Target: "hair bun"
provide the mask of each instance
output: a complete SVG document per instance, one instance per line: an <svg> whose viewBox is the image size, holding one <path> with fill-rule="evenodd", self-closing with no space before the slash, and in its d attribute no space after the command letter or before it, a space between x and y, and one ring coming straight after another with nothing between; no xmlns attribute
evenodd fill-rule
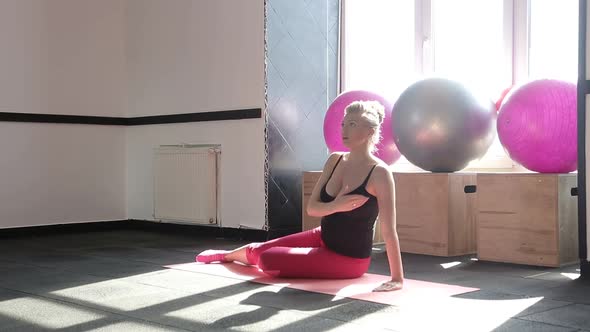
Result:
<svg viewBox="0 0 590 332"><path fill-rule="evenodd" d="M370 110L375 113L375 115L379 122L379 126L383 123L385 114L385 109L383 105L379 102L377 101L371 101L370 104Z"/></svg>
<svg viewBox="0 0 590 332"><path fill-rule="evenodd" d="M350 112L364 113L371 118L371 124L375 126L379 125L379 126L383 123L385 114L385 107L380 102L375 100L369 101L355 101L348 105L345 109L345 114L348 114Z"/></svg>

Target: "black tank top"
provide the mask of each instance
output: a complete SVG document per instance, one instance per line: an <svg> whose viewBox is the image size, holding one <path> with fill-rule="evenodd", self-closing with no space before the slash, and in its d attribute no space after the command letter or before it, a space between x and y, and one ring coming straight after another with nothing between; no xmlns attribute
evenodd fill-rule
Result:
<svg viewBox="0 0 590 332"><path fill-rule="evenodd" d="M350 211L336 213L324 216L321 220L321 233L322 239L328 248L340 254L351 257L358 258L367 258L371 256L374 225L379 211L376 197L367 192L365 188L374 169L378 165L374 165L361 185L346 195L358 194L369 197L368 201L359 207ZM326 191L327 184L332 176L342 157L342 154L333 169L328 179L324 185L320 193L320 200L325 203L333 201L335 197L330 196Z"/></svg>

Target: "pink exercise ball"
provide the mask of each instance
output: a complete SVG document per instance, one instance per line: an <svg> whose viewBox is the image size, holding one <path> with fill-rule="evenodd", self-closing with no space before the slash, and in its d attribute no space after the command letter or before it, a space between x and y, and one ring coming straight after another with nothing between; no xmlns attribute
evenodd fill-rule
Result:
<svg viewBox="0 0 590 332"><path fill-rule="evenodd" d="M529 170L540 173L567 173L577 170L577 89L575 84L558 80L544 79L530 82L514 89L508 94L499 111L497 126L499 139L512 160L520 164Z"/></svg>
<svg viewBox="0 0 590 332"><path fill-rule="evenodd" d="M394 142L392 133L390 129L392 125L391 120L392 103L383 97L373 92L361 90L350 90L342 93L332 102L327 111L324 118L323 132L325 141L330 152L347 152L350 150L342 143L342 132L341 123L344 116L344 111L347 106L356 101L378 101L384 106L385 112L385 116L381 128L381 139L376 148L375 156L390 165L396 162L402 156Z"/></svg>

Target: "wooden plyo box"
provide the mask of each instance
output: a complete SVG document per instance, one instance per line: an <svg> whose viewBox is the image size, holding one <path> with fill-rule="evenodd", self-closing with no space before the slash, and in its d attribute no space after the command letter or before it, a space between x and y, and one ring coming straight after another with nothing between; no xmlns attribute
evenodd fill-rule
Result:
<svg viewBox="0 0 590 332"><path fill-rule="evenodd" d="M402 252L448 257L476 253L476 229L475 222L477 201L476 190L476 173L442 173L416 172L414 173L393 173L396 185L396 213L397 231Z"/></svg>
<svg viewBox="0 0 590 332"><path fill-rule="evenodd" d="M307 204L311 195L315 185L318 181L321 176L322 171L307 171L303 172L302 189L302 229L303 231L311 229L320 226L321 218L309 216L306 211ZM375 244L384 242L381 236L379 221L377 219L374 229L375 229L374 242Z"/></svg>
<svg viewBox="0 0 590 332"><path fill-rule="evenodd" d="M501 173L478 174L478 258L482 260L542 266L556 267L578 261L577 197L573 195L572 189L577 188L577 174Z"/></svg>

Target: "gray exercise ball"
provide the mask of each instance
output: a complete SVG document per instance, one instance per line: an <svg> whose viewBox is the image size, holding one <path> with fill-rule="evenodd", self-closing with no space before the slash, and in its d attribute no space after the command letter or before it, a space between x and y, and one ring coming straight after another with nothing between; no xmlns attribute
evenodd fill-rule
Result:
<svg viewBox="0 0 590 332"><path fill-rule="evenodd" d="M491 99L477 97L465 86L455 81L441 78L429 78L417 82L409 86L400 96L393 107L392 114L393 137L400 152L413 164L425 170L433 172L453 172L463 170L471 161L482 158L495 138L497 114L495 106Z"/></svg>

